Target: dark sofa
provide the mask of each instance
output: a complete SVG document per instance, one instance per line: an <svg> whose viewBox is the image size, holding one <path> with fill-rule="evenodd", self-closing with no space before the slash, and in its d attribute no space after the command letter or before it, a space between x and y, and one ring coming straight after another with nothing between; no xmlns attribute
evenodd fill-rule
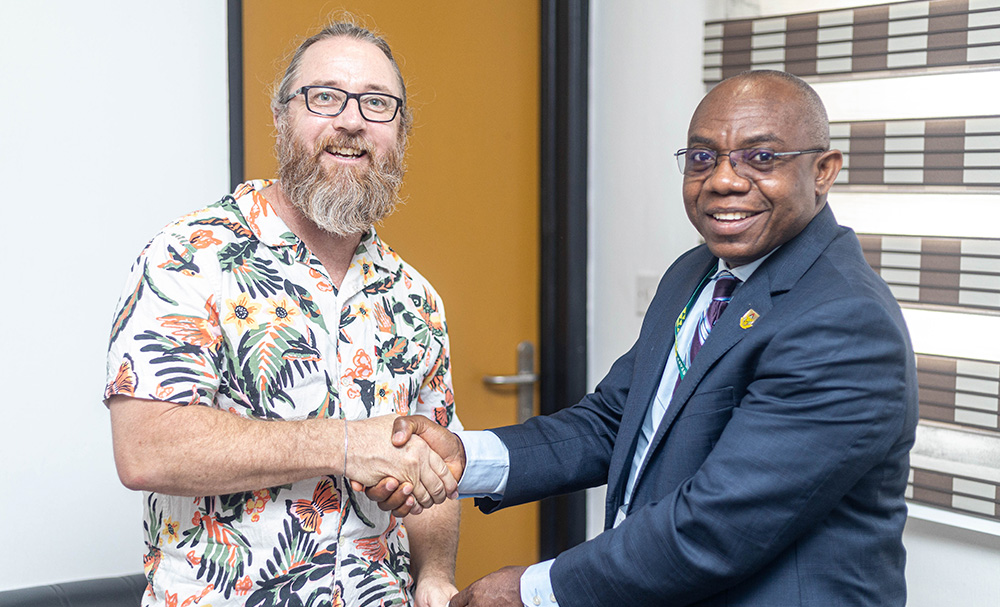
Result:
<svg viewBox="0 0 1000 607"><path fill-rule="evenodd" d="M125 576L87 580L26 588L0 592L0 607L139 607L147 582L143 573Z"/></svg>

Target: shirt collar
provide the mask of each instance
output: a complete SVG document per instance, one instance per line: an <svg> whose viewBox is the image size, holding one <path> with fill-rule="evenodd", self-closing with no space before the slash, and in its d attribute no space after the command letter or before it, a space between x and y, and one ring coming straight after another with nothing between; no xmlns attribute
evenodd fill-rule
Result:
<svg viewBox="0 0 1000 607"><path fill-rule="evenodd" d="M742 265L735 268L729 268L725 261L718 259L717 271L713 278L717 278L722 272L728 272L741 281L745 283L749 278L765 260L781 247L777 247L767 254L747 264Z"/></svg>
<svg viewBox="0 0 1000 607"><path fill-rule="evenodd" d="M242 184L235 190L234 197L247 226L261 242L271 248L288 247L305 247L304 243L296 236L280 218L267 200L261 193L263 189L273 184L274 180L253 180ZM376 266L390 273L396 273L401 265L400 257L379 238L373 226L363 236L354 254L354 258L351 265L362 264L369 261Z"/></svg>

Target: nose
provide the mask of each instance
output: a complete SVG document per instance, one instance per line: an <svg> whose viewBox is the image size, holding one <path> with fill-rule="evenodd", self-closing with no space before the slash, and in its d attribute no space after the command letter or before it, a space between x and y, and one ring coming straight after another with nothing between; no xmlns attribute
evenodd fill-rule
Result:
<svg viewBox="0 0 1000 607"><path fill-rule="evenodd" d="M705 186L720 194L735 193L743 193L749 190L750 184L750 180L740 175L736 171L736 162L731 158L730 154L720 154L717 155L715 167L705 180Z"/></svg>
<svg viewBox="0 0 1000 607"><path fill-rule="evenodd" d="M353 99L348 99L345 107L338 115L333 118L335 128L352 132L357 132L365 129L366 121L361 114L360 105L360 101L357 97Z"/></svg>

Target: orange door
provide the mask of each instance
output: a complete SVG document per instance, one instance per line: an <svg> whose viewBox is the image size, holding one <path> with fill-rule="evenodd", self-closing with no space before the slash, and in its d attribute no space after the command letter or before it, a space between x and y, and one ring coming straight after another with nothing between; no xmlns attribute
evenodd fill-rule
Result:
<svg viewBox="0 0 1000 607"><path fill-rule="evenodd" d="M515 373L516 345L523 340L538 344L539 64L540 9L537 0L405 2L368 0L341 3L367 26L374 27L388 39L403 73L415 119L408 153L403 206L378 229L382 238L433 283L445 302L452 349L453 378L459 417L468 430L515 423L516 388L486 388L482 376ZM246 178L273 177L276 173L269 99L271 87L297 43L337 15L326 0L243 0ZM501 566L534 563L538 557L538 507L531 504L484 516L467 499L463 507L457 578L459 589Z"/></svg>

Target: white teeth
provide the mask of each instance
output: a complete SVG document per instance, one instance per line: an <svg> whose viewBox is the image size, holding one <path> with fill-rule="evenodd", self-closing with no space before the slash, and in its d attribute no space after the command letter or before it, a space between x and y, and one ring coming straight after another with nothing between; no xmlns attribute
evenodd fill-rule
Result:
<svg viewBox="0 0 1000 607"><path fill-rule="evenodd" d="M329 147L326 149L329 153L341 156L352 157L359 157L364 153L359 149L354 148L334 147Z"/></svg>
<svg viewBox="0 0 1000 607"><path fill-rule="evenodd" d="M745 212L730 212L726 213L717 213L712 215L714 219L721 221L734 221L743 219L751 216L753 213Z"/></svg>

